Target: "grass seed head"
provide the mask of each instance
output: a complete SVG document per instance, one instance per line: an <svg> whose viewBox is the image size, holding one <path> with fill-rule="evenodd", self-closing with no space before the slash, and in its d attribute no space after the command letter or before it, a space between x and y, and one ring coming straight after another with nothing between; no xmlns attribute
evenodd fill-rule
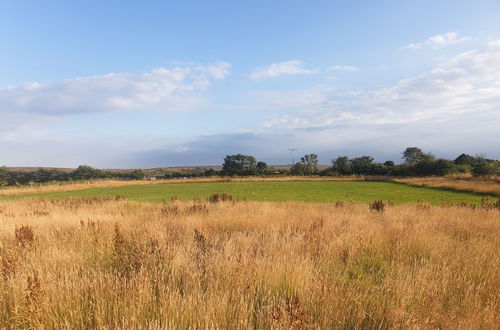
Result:
<svg viewBox="0 0 500 330"><path fill-rule="evenodd" d="M25 247L33 244L35 239L33 230L31 226L26 225L15 229L15 237L17 242L19 246L23 248Z"/></svg>

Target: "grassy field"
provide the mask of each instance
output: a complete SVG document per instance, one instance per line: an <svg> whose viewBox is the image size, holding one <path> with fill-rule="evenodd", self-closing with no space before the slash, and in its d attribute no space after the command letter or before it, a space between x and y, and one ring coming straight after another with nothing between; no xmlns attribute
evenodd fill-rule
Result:
<svg viewBox="0 0 500 330"><path fill-rule="evenodd" d="M371 212L366 203L225 202L175 201L168 205L127 201L104 201L92 199L0 201L0 328L7 329L334 329L497 329L500 322L500 234L499 209L476 209L452 206L401 205L387 206L383 212Z"/></svg>
<svg viewBox="0 0 500 330"><path fill-rule="evenodd" d="M117 196L122 196L129 200L155 202L169 201L174 196L182 200L205 199L213 193L226 193L240 200L269 201L290 201L323 202L347 201L370 202L376 200L390 201L396 204L424 202L436 205L446 203L479 203L482 195L472 193L410 186L402 184L385 182L311 180L307 181L269 181L195 182L176 182L148 184L131 184L119 186L99 186L86 189L70 190L66 187L61 191L20 194L8 196L1 196L0 199L38 198L59 199L72 197L81 198L103 198Z"/></svg>
<svg viewBox="0 0 500 330"><path fill-rule="evenodd" d="M149 185L171 183L189 183L193 182L197 183L206 182L265 182L270 181L274 182L303 181L358 181L363 180L363 177L330 177L302 176L298 177L290 176L264 177L233 177L229 178L223 177L210 177L162 180L155 181L145 180L136 180L130 181L102 179L85 181L51 182L52 183L20 186L10 186L0 187L0 196L27 195L32 195L45 193L56 192L79 190L91 188L106 187L128 186L133 185Z"/></svg>

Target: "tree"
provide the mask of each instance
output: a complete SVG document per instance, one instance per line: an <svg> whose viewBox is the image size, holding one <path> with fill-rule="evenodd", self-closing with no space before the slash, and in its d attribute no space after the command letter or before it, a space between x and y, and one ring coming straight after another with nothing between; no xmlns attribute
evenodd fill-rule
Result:
<svg viewBox="0 0 500 330"><path fill-rule="evenodd" d="M4 168L0 167L0 186L7 185L9 184L10 177L10 173Z"/></svg>
<svg viewBox="0 0 500 330"><path fill-rule="evenodd" d="M301 158L301 162L305 167L306 174L312 174L317 172L318 156L315 154L307 154Z"/></svg>
<svg viewBox="0 0 500 330"><path fill-rule="evenodd" d="M372 174L374 165L373 162L374 158L370 156L364 156L360 157L354 158L350 160L350 165L351 171L355 174Z"/></svg>
<svg viewBox="0 0 500 330"><path fill-rule="evenodd" d="M215 169L210 168L206 170L205 171L203 175L207 177L214 176L218 173L214 170Z"/></svg>
<svg viewBox="0 0 500 330"><path fill-rule="evenodd" d="M401 154L403 154L402 159L404 159L406 164L413 165L414 165L420 162L425 161L433 160L436 158L430 153L424 153L420 148L414 147L407 147L405 151Z"/></svg>
<svg viewBox="0 0 500 330"><path fill-rule="evenodd" d="M444 176L453 172L456 172L456 168L455 164L451 161L447 159L441 159L443 158L435 160L434 173L435 175Z"/></svg>
<svg viewBox="0 0 500 330"><path fill-rule="evenodd" d="M129 178L133 180L140 180L144 179L145 175L145 174L144 170L140 169L137 169L129 173Z"/></svg>
<svg viewBox="0 0 500 330"><path fill-rule="evenodd" d="M424 154L422 150L416 147L407 147L403 154L402 158L405 162L407 164L413 165L419 162L423 156Z"/></svg>
<svg viewBox="0 0 500 330"><path fill-rule="evenodd" d="M267 163L260 161L256 164L257 173L260 174L265 174L266 170L267 172L268 167Z"/></svg>
<svg viewBox="0 0 500 330"><path fill-rule="evenodd" d="M476 158L474 163L472 166L472 174L475 176L483 176L496 175L500 174L500 162L486 159L485 158L480 156Z"/></svg>
<svg viewBox="0 0 500 330"><path fill-rule="evenodd" d="M86 180L98 178L102 176L101 171L92 167L85 165L81 165L73 172L72 173L72 177L77 180Z"/></svg>
<svg viewBox="0 0 500 330"><path fill-rule="evenodd" d="M350 161L348 157L346 156L340 156L336 159L332 161L332 168L336 171L341 175L346 175L351 174Z"/></svg>
<svg viewBox="0 0 500 330"><path fill-rule="evenodd" d="M394 161L389 160L389 161L384 162L384 163L383 165L387 167L394 167L395 165Z"/></svg>
<svg viewBox="0 0 500 330"><path fill-rule="evenodd" d="M222 174L231 176L236 175L250 175L255 174L256 170L256 161L254 157L247 155L238 154L234 155L227 155L224 159Z"/></svg>
<svg viewBox="0 0 500 330"><path fill-rule="evenodd" d="M290 174L295 175L304 175L308 174L308 170L305 164L301 162L296 162L290 169Z"/></svg>

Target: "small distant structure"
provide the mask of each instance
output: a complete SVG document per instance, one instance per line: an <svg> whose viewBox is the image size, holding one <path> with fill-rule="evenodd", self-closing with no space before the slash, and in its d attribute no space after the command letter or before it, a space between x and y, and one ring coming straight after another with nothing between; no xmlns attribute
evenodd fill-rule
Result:
<svg viewBox="0 0 500 330"><path fill-rule="evenodd" d="M156 181L157 180L156 176L151 176L147 178L147 180L152 181Z"/></svg>
<svg viewBox="0 0 500 330"><path fill-rule="evenodd" d="M292 165L295 165L294 154L295 151L299 149L297 148L293 147L295 148L288 148L289 152L290 150L291 152Z"/></svg>

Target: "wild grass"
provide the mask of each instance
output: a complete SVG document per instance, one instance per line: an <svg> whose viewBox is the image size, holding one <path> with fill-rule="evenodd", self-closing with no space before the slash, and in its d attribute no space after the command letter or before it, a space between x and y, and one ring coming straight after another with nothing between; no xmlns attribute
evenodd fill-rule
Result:
<svg viewBox="0 0 500 330"><path fill-rule="evenodd" d="M391 181L413 185L426 187L451 189L455 190L489 194L500 196L500 177L489 177L485 178L465 176L458 176L454 177L423 177L392 179Z"/></svg>
<svg viewBox="0 0 500 330"><path fill-rule="evenodd" d="M221 328L234 329L375 329L402 328L495 329L500 323L500 211L492 206L483 208L466 206L432 206L428 204L398 205L377 202L371 211L368 203L288 203L216 201L212 202L175 200L167 204L138 203L120 199L54 200L0 201L0 328L86 329L90 328L149 329Z"/></svg>
<svg viewBox="0 0 500 330"><path fill-rule="evenodd" d="M93 180L89 181L59 182L54 182L49 184L18 186L12 186L0 187L0 196L32 195L44 193L59 192L78 190L100 187L114 187L125 186L133 184L137 185L152 184L157 183L154 181L143 181L139 180L133 181L105 180Z"/></svg>

